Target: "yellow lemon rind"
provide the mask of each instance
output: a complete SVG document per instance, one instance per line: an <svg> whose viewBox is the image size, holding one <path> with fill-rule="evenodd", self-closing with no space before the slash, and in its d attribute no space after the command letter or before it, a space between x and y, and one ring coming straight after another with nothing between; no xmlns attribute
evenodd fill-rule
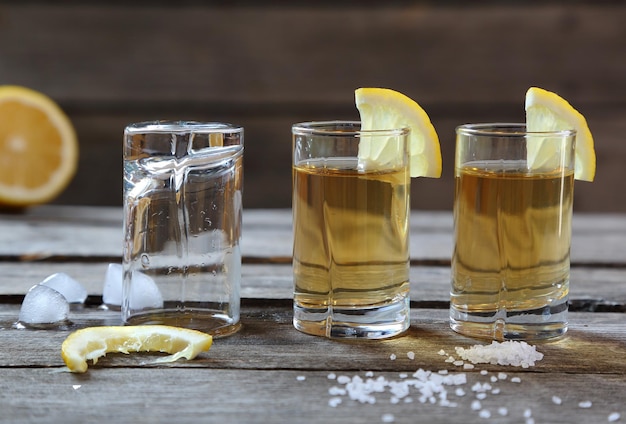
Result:
<svg viewBox="0 0 626 424"><path fill-rule="evenodd" d="M575 170L574 179L590 182L594 180L596 171L596 157L593 138L585 117L572 106L569 102L553 92L537 87L530 87L527 91L525 99L525 108L527 115L528 131L536 131L575 130L576 134ZM533 114L538 114L544 118L539 124L534 122ZM550 114L554 116L544 116ZM541 155L540 151L537 155Z"/></svg>
<svg viewBox="0 0 626 424"><path fill-rule="evenodd" d="M410 127L409 141L410 169L410 177L421 177L440 178L442 170L442 163L439 139L436 131L424 109L415 101L407 96L394 90L386 88L377 88L363 87L355 90L355 103L360 115L363 130L392 129ZM383 154L383 151L368 153L375 156L368 159L376 159L376 155Z"/></svg>
<svg viewBox="0 0 626 424"><path fill-rule="evenodd" d="M56 197L65 189L76 172L78 159L78 143L75 130L69 118L57 104L49 97L44 94L26 87L14 85L2 85L0 89L0 102L15 101L43 111L59 133L63 141L63 150L61 154L64 163L51 176L47 183L35 189L28 189L18 188L0 183L0 204L11 207L21 207L45 203Z"/></svg>
<svg viewBox="0 0 626 424"><path fill-rule="evenodd" d="M113 326L91 327L78 330L70 334L63 342L60 355L71 372L81 373L86 372L88 367L87 360L92 360L95 365L99 357L104 357L107 353L154 352L162 352L171 354L152 362L157 363L173 362L183 357L190 360L196 357L199 353L210 349L213 339L211 335L194 330L163 325L141 325L137 326Z"/></svg>

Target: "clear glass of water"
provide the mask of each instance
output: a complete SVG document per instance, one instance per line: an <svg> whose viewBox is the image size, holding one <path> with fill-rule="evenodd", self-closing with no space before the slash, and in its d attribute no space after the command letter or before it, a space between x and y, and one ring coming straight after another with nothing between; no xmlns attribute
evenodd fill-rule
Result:
<svg viewBox="0 0 626 424"><path fill-rule="evenodd" d="M162 324L197 329L218 336L232 334L240 328L241 230L242 204L243 128L232 124L179 121L152 121L132 124L126 127L124 134L124 220L122 319L126 324Z"/></svg>

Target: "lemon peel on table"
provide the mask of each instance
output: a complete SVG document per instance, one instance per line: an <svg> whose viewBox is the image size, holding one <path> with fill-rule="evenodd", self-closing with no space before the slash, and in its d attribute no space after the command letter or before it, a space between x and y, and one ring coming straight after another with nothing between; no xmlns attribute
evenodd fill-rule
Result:
<svg viewBox="0 0 626 424"><path fill-rule="evenodd" d="M527 91L525 98L526 121L527 131L533 132L576 130L575 161L575 168L574 179L592 182L594 180L596 169L596 157L593 137L584 116L573 107L564 99L557 94L538 87L530 87ZM554 147L549 143L529 143L528 148L528 160L529 166L538 166L554 159Z"/></svg>
<svg viewBox="0 0 626 424"><path fill-rule="evenodd" d="M199 353L210 349L213 339L211 335L195 330L163 325L140 325L136 326L112 326L90 327L78 330L70 334L63 343L61 349L61 355L65 363L71 372L82 373L86 371L88 367L87 360L92 360L95 365L99 358L113 352L125 353L136 352L160 352L171 353L168 356L156 359L152 363L164 363L173 362L183 357L189 360L195 358Z"/></svg>
<svg viewBox="0 0 626 424"><path fill-rule="evenodd" d="M365 87L355 90L355 103L360 115L362 130L388 130L408 127L410 131L409 136L410 177L423 177L440 178L442 170L441 150L437 133L424 109L415 101L403 94L388 88L369 88ZM363 147L359 146L359 159L368 162L379 162L383 163L388 160L390 156L398 155L397 147L392 144L375 143L376 145L364 143Z"/></svg>
<svg viewBox="0 0 626 424"><path fill-rule="evenodd" d="M11 85L1 85L0 90L0 206L21 207L44 203L56 197L65 189L76 172L78 161L78 143L74 128L69 118L53 100L44 94L26 87Z"/></svg>

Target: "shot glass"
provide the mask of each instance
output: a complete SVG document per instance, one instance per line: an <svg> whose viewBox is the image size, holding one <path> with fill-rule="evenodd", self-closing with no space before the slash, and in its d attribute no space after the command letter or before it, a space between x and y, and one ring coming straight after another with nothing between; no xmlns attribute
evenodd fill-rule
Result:
<svg viewBox="0 0 626 424"><path fill-rule="evenodd" d="M163 324L196 329L218 336L229 335L240 328L240 308L242 189L243 128L232 124L177 121L155 121L132 124L126 127L124 135L124 223L122 317L126 324Z"/></svg>
<svg viewBox="0 0 626 424"><path fill-rule="evenodd" d="M328 337L378 339L400 334L409 327L409 246L410 184L407 128L378 131L361 131L359 122L332 121L293 124L293 221L294 235L293 258L294 288L294 310L293 323L296 329L309 334ZM371 161L373 151L384 145L388 155Z"/></svg>
<svg viewBox="0 0 626 424"><path fill-rule="evenodd" d="M452 275L450 317L452 329L468 336L498 340L532 340L556 337L564 334L567 330L571 235L574 177L575 131L528 132L524 124L464 124L456 129L454 221L454 248L451 270Z"/></svg>

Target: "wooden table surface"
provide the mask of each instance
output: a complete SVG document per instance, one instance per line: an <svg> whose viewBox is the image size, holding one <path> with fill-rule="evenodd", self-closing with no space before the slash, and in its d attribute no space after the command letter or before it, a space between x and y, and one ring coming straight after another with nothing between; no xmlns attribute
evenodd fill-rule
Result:
<svg viewBox="0 0 626 424"><path fill-rule="evenodd" d="M305 422L336 423L491 422L580 423L626 422L626 215L575 215L573 226L570 320L570 330L564 338L535 345L546 356L531 368L479 364L468 370L446 361L439 351L454 355L455 349L484 343L452 333L448 325L449 268L452 240L452 218L450 212L411 214L411 328L404 336L382 341L338 341L301 334L292 327L291 218L290 210L248 210L244 211L242 288L242 331L230 337L215 340L213 347L195 359L157 366L141 364L157 354L109 354L83 374L66 373L60 354L61 343L71 331L82 327L120 324L119 312L100 309L104 274L108 263L121 261L122 211L118 208L44 206L16 214L0 214L0 421L9 423L84 422L216 422L228 423ZM69 328L48 330L18 329L14 327L25 292L32 286L54 272L65 272L84 285L89 294L85 308L71 311ZM441 392L430 400L416 387L406 384L422 377L428 380L465 373L466 384L444 386L448 403L441 401ZM388 382L365 403L349 399L346 382L357 377ZM400 395L397 387L409 389Z"/></svg>

